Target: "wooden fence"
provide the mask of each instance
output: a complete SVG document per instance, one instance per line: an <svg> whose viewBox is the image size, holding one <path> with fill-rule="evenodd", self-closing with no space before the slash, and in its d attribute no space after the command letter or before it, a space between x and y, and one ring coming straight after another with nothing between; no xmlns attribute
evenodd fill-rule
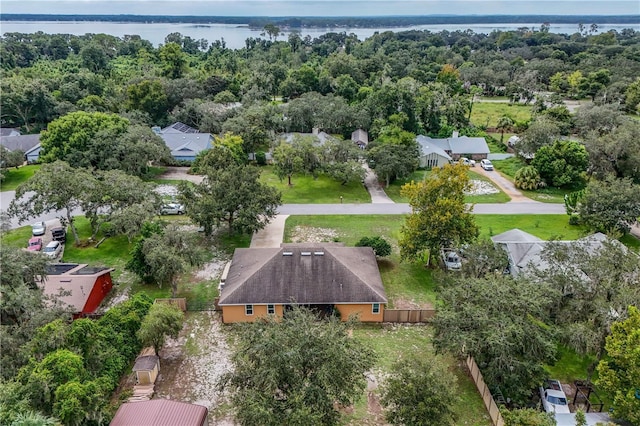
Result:
<svg viewBox="0 0 640 426"><path fill-rule="evenodd" d="M165 298L163 299L155 299L154 303L163 303L170 304L174 305L178 307L185 313L187 309L186 298Z"/></svg>
<svg viewBox="0 0 640 426"><path fill-rule="evenodd" d="M485 406L490 416L494 426L504 426L504 421L498 407L493 398L489 389L484 381L481 373L473 357L469 356L468 355L466 363L472 378L483 400Z"/></svg>
<svg viewBox="0 0 640 426"><path fill-rule="evenodd" d="M431 309L423 309L421 310L417 309L413 310L407 309L404 310L400 309L384 309L383 322L402 323L421 323L430 321L435 315L435 310Z"/></svg>

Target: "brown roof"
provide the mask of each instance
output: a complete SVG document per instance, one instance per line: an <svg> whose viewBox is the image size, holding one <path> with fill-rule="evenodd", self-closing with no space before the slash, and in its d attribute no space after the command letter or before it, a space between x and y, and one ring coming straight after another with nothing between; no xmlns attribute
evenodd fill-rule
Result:
<svg viewBox="0 0 640 426"><path fill-rule="evenodd" d="M145 356L140 356L137 358L132 371L146 371L153 370L158 363L159 357L155 355L149 355Z"/></svg>
<svg viewBox="0 0 640 426"><path fill-rule="evenodd" d="M43 291L45 295L55 296L61 301L73 308L75 312L82 312L86 304L97 278L114 270L111 268L101 268L91 267L85 264L55 264L45 278Z"/></svg>
<svg viewBox="0 0 640 426"><path fill-rule="evenodd" d="M126 403L121 405L110 424L112 426L201 426L208 413L207 408L203 406L175 401L159 399L154 400Z"/></svg>
<svg viewBox="0 0 640 426"><path fill-rule="evenodd" d="M333 244L320 244L303 243L299 244L284 244L279 248L258 248L236 249L221 295L219 305L260 304L284 304L288 303L311 304L386 303L387 301L374 252L370 247L345 247Z"/></svg>

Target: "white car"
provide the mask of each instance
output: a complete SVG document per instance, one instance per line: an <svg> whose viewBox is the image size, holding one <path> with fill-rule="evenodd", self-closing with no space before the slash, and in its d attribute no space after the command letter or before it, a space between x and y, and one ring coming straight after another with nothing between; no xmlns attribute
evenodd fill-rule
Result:
<svg viewBox="0 0 640 426"><path fill-rule="evenodd" d="M37 222L31 225L32 229L32 235L35 236L41 236L45 234L46 230L46 226L45 222L41 221L42 222Z"/></svg>
<svg viewBox="0 0 640 426"><path fill-rule="evenodd" d="M165 204L161 206L161 210L160 211L162 215L169 215L174 214L181 215L185 213L185 208L182 204L174 203L168 203L170 204Z"/></svg>
<svg viewBox="0 0 640 426"><path fill-rule="evenodd" d="M490 160L486 159L482 159L480 164L483 169L489 171L493 171L494 169L494 168Z"/></svg>
<svg viewBox="0 0 640 426"><path fill-rule="evenodd" d="M557 380L546 380L543 386L539 388L544 411L550 413L570 413L567 397L562 388L561 383Z"/></svg>
<svg viewBox="0 0 640 426"><path fill-rule="evenodd" d="M43 251L44 254L54 259L58 257L61 252L62 248L61 242L57 241L50 241L45 247Z"/></svg>
<svg viewBox="0 0 640 426"><path fill-rule="evenodd" d="M476 161L465 157L461 157L459 161L466 166L475 167L476 163Z"/></svg>
<svg viewBox="0 0 640 426"><path fill-rule="evenodd" d="M441 254L444 264L446 270L451 271L461 271L462 263L460 257L457 252L450 249L443 249Z"/></svg>

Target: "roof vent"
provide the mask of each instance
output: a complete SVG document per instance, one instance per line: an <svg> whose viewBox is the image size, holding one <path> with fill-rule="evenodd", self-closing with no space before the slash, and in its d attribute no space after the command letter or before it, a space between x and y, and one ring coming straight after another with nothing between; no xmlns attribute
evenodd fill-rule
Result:
<svg viewBox="0 0 640 426"><path fill-rule="evenodd" d="M283 252L282 255L285 256L292 256L293 254L293 252L290 252L286 251L288 252Z"/></svg>
<svg viewBox="0 0 640 426"><path fill-rule="evenodd" d="M315 251L314 254L316 256L322 256L324 255L324 251Z"/></svg>
<svg viewBox="0 0 640 426"><path fill-rule="evenodd" d="M301 256L311 256L311 252L301 252L301 254L300 252Z"/></svg>

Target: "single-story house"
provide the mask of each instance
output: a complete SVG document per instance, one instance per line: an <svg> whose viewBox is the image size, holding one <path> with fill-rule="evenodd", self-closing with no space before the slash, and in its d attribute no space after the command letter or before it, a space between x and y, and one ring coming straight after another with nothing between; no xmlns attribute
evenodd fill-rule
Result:
<svg viewBox="0 0 640 426"><path fill-rule="evenodd" d="M545 267L545 263L542 259L542 254L547 245L552 243L557 244L568 244L579 243L586 244L586 250L596 250L602 247L603 242L607 239L606 234L598 233L573 241L544 241L537 237L519 229L512 229L503 233L491 237L493 243L503 248L507 253L509 261L509 271L513 277L525 272L532 265L543 268Z"/></svg>
<svg viewBox="0 0 640 426"><path fill-rule="evenodd" d="M79 318L94 313L113 286L111 272L115 269L102 267L94 267L83 264L56 263L48 265L47 274L42 281L44 294L50 296L57 296L60 301L67 305L73 314L74 318Z"/></svg>
<svg viewBox="0 0 640 426"><path fill-rule="evenodd" d="M426 140L422 139L417 139L420 146L420 150L419 167L430 169L434 167L441 167L452 162L452 157L437 145L433 144Z"/></svg>
<svg viewBox="0 0 640 426"><path fill-rule="evenodd" d="M37 161L41 150L40 143L40 134L31 134L27 135L3 136L0 137L0 145L5 147L8 151L22 151L25 155L27 161L31 163Z"/></svg>
<svg viewBox="0 0 640 426"><path fill-rule="evenodd" d="M153 131L164 140L165 143L170 150L172 156L175 160L192 162L201 151L211 148L214 138L210 133L200 133L199 130L180 122L176 122L164 128L157 126L152 127Z"/></svg>
<svg viewBox="0 0 640 426"><path fill-rule="evenodd" d="M294 244L282 244L277 248L246 248L236 249L223 283L218 306L222 309L223 323L250 322L269 315L282 316L294 305L303 305L324 313L338 311L344 322L352 315L358 315L360 322L382 322L384 309L387 299L374 252L370 247L346 247L338 243L299 243Z"/></svg>
<svg viewBox="0 0 640 426"><path fill-rule="evenodd" d="M164 141L167 146L170 150L173 158L180 161L194 161L197 155L201 152L212 147L213 137L210 133L163 133L159 135Z"/></svg>
<svg viewBox="0 0 640 426"><path fill-rule="evenodd" d="M362 129L358 129L351 133L351 139L359 148L364 149L365 149L369 142L368 137L368 132Z"/></svg>
<svg viewBox="0 0 640 426"><path fill-rule="evenodd" d="M120 406L109 426L172 426L176 425L185 426L208 426L208 409L204 406L169 400L161 399L153 399L153 400L125 403Z"/></svg>
<svg viewBox="0 0 640 426"><path fill-rule="evenodd" d="M462 157L466 157L475 160L479 160L486 159L490 151L485 139L482 137L477 137L459 136L458 132L453 132L452 137L441 139L436 139L423 135L418 135L416 139L420 146L435 146L439 148L456 161Z"/></svg>
<svg viewBox="0 0 640 426"><path fill-rule="evenodd" d="M133 369L136 375L136 384L141 385L149 385L154 384L159 373L160 367L159 357L156 355L141 355L136 360Z"/></svg>

